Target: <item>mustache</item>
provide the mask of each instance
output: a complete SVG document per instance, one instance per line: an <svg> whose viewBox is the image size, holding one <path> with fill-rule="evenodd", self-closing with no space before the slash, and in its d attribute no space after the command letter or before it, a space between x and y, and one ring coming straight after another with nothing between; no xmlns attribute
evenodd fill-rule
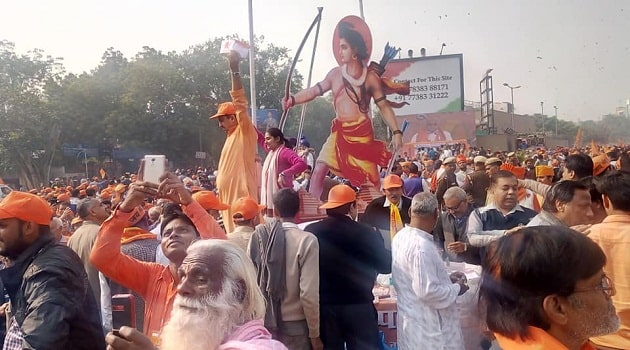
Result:
<svg viewBox="0 0 630 350"><path fill-rule="evenodd" d="M174 301L174 307L194 312L207 314L212 313L214 314L227 311L232 310L240 304L239 299L239 286L233 281L224 281L223 287L220 293L213 295L209 294L199 297L191 297L178 294Z"/></svg>

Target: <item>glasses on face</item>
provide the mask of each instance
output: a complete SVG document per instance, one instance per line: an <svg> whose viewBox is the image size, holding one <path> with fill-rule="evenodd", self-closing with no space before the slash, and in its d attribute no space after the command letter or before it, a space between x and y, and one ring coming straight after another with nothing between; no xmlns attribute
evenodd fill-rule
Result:
<svg viewBox="0 0 630 350"><path fill-rule="evenodd" d="M454 212L458 210L464 202L465 201L460 201L455 207L451 207L445 206L445 209L449 212Z"/></svg>
<svg viewBox="0 0 630 350"><path fill-rule="evenodd" d="M603 275L602 278L600 285L596 286L592 288L589 288L574 290L573 293L577 293L597 291L603 291L606 295L610 297L615 295L616 294L616 290L613 282L607 275Z"/></svg>

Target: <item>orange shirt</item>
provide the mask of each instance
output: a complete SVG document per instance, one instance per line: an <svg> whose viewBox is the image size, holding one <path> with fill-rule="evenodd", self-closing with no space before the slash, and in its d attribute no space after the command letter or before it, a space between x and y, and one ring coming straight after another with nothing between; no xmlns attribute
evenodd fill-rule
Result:
<svg viewBox="0 0 630 350"><path fill-rule="evenodd" d="M141 295L145 302L145 310L144 333L149 336L160 333L163 325L169 319L177 287L175 280L168 267L155 263L140 261L121 253L121 239L124 229L130 226L137 211L126 213L116 210L101 226L90 256L90 262L100 271L109 278ZM213 238L226 239L226 234L212 217L195 201L191 204L183 207L183 211L192 221L203 239Z"/></svg>
<svg viewBox="0 0 630 350"><path fill-rule="evenodd" d="M230 205L240 197L249 196L259 201L259 186L261 182L257 169L255 160L258 144L258 134L248 114L248 106L244 89L230 92L236 111L237 126L228 133L220 157L216 182L221 202ZM232 232L234 228L231 210L227 209L222 212L223 222L227 232Z"/></svg>
<svg viewBox="0 0 630 350"><path fill-rule="evenodd" d="M604 271L612 280L616 288L616 293L612 298L613 303L620 320L620 329L615 333L603 336L592 338L591 341L597 345L621 349L630 349L630 253L630 215L609 215L599 224L592 225L589 237L599 245L605 253L607 260Z"/></svg>
<svg viewBox="0 0 630 350"><path fill-rule="evenodd" d="M555 338L540 328L530 326L528 329L530 336L530 338L524 341L517 337L516 339L508 338L499 334L494 333L498 342L502 350L568 350L568 348ZM581 348L581 350L596 350L587 341Z"/></svg>

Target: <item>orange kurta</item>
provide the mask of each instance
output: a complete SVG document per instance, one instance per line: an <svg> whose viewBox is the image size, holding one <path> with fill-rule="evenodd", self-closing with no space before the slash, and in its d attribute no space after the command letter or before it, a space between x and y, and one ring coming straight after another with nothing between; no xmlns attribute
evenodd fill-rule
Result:
<svg viewBox="0 0 630 350"><path fill-rule="evenodd" d="M616 294L612 297L612 301L616 309L617 314L620 319L620 329L616 332L608 335L592 338L591 341L597 345L602 346L621 349L630 349L630 254L628 254L630 247L630 215L623 215L616 214L607 216L600 224L592 225L589 237L601 247L605 254L607 259L604 271L612 280L616 288Z"/></svg>
<svg viewBox="0 0 630 350"><path fill-rule="evenodd" d="M495 334L497 341L502 349L507 350L568 350L568 348L555 338L540 328L534 327L527 327L531 338L524 341L519 339L511 339L498 334ZM581 348L581 350L594 350L596 349L586 342Z"/></svg>
<svg viewBox="0 0 630 350"><path fill-rule="evenodd" d="M260 182L257 172L255 159L257 151L258 135L248 113L248 104L243 89L230 92L236 112L236 117L238 124L227 136L220 157L216 182L221 202L230 205L241 197L249 196L259 201L258 189ZM233 232L232 212L228 209L222 212L224 226L227 232Z"/></svg>
<svg viewBox="0 0 630 350"><path fill-rule="evenodd" d="M160 264L140 261L121 253L121 240L125 227L129 227L133 222L136 211L126 213L116 210L101 226L90 256L90 262L106 276L142 296L146 303L145 314L144 333L149 336L160 333L162 327L169 318L172 308L177 286L168 266L164 266ZM201 237L205 239L212 238L226 239L226 235L217 222L195 201L189 205L183 207L185 213L192 221L199 232Z"/></svg>

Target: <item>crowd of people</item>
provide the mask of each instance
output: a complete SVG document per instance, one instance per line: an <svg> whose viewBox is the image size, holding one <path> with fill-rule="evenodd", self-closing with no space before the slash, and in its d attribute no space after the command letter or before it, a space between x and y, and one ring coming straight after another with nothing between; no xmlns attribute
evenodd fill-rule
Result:
<svg viewBox="0 0 630 350"><path fill-rule="evenodd" d="M263 135L251 124L239 72L239 55L229 54L232 102L223 103L212 117L227 134L216 175L205 170L165 172L157 183L144 181L143 167L129 178L105 184L87 180L76 186L57 186L9 193L0 203L0 281L5 303L0 309L7 321L3 349L304 349L361 350L382 349L373 292L377 275L390 275L398 299L397 349L488 349L494 340L502 349L630 349L628 306L630 302L630 274L627 253L630 216L630 155L624 147L544 148L515 152L455 148L447 146L418 150L416 155L402 155L392 168L376 174L380 189L370 191L374 178L365 177L368 186L354 187L355 181L315 188L327 199L318 208L326 212L318 221L299 223L298 214L309 197L305 195L313 166L303 152L295 151L279 129L270 128ZM465 273L447 271L449 261L483 266L478 301L484 324L478 331L484 338L477 344L466 343L456 305L458 297L471 292ZM331 87L326 85L306 90L292 99L291 104L301 103ZM257 144L269 152L262 164L256 158ZM364 191L379 192L364 205ZM120 315L124 310L133 311L121 324ZM317 171L325 171L332 165L321 163ZM331 143L330 156L337 152Z"/></svg>

